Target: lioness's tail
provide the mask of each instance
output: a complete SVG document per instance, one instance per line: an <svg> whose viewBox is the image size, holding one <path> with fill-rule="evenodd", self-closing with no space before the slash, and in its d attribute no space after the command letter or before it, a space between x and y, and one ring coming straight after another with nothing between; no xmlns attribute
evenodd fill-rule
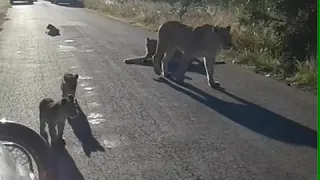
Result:
<svg viewBox="0 0 320 180"><path fill-rule="evenodd" d="M143 63L144 60L148 60L149 59L144 56L142 57L128 58L123 60L125 64L136 64Z"/></svg>

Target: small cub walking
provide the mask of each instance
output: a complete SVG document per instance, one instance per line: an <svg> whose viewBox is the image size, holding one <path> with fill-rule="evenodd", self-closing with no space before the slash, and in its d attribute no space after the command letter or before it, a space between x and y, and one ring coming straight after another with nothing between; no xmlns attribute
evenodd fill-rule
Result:
<svg viewBox="0 0 320 180"><path fill-rule="evenodd" d="M63 134L64 129L67 116L72 118L78 115L78 110L77 110L75 97L71 94L70 94L66 97L64 97L60 100L56 102L52 99L50 98L46 98L41 101L39 105L39 109L40 131L41 136L43 136L48 142L48 137L47 133L45 129L47 124L48 125L50 137L51 139L51 146L54 146L60 143L64 144L65 146L65 141L62 136ZM56 129L57 126L57 131Z"/></svg>
<svg viewBox="0 0 320 180"><path fill-rule="evenodd" d="M62 97L66 97L69 94L73 94L71 95L75 96L77 86L79 75L77 74L65 73L63 76L61 83L60 90L61 88L62 93Z"/></svg>

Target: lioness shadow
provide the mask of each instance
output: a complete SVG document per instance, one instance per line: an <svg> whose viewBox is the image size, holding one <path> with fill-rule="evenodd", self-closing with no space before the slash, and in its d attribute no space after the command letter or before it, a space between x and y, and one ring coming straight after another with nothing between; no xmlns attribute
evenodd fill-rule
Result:
<svg viewBox="0 0 320 180"><path fill-rule="evenodd" d="M57 180L69 180L71 179L84 180L84 178L83 176L77 167L74 161L68 152L64 147L54 147L56 148L52 148L52 149L54 153L56 176Z"/></svg>
<svg viewBox="0 0 320 180"><path fill-rule="evenodd" d="M164 83L168 85L176 90L181 92L189 96L197 101L218 112L222 115L235 122L255 132L275 140L280 141L287 143L307 146L313 148L317 148L317 131L311 129L307 127L295 122L292 120L270 111L264 108L252 103L247 101L228 92L221 90L221 92L238 101L243 104L237 104L229 102L224 101L213 96L187 83L184 83L181 85L189 90L187 90L161 77L160 79L155 81Z"/></svg>
<svg viewBox="0 0 320 180"><path fill-rule="evenodd" d="M76 117L72 119L68 118L68 121L74 133L81 143L86 156L90 157L92 151L93 152L100 151L104 152L105 150L103 146L93 137L91 129L86 116L83 112L78 103L77 101L78 112L79 110L79 115Z"/></svg>
<svg viewBox="0 0 320 180"><path fill-rule="evenodd" d="M188 66L188 71L191 72L200 73L198 74L206 75L206 71L203 62L197 59L193 59L189 65ZM153 67L153 65L152 60L148 60L144 62L143 62L140 60L130 60L125 64L136 65ZM177 59L175 57L173 60L169 61L169 72L172 73L179 69L179 63ZM227 64L223 61L216 61L215 64L218 65L223 64Z"/></svg>

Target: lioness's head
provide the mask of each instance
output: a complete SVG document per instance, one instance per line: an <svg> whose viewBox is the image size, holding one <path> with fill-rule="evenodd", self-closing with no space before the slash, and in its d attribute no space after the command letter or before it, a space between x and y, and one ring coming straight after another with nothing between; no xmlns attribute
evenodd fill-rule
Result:
<svg viewBox="0 0 320 180"><path fill-rule="evenodd" d="M147 37L146 39L145 37L145 42L146 50L147 54L151 56L155 54L157 45L157 40L153 39L151 39Z"/></svg>
<svg viewBox="0 0 320 180"><path fill-rule="evenodd" d="M73 117L77 116L79 113L77 109L77 105L75 97L71 94L70 93L67 97L63 97L61 100L61 110L68 116L72 118Z"/></svg>
<svg viewBox="0 0 320 180"><path fill-rule="evenodd" d="M67 91L71 93L75 93L76 89L79 76L78 74L74 74L74 75L69 73L65 73L63 77L64 85Z"/></svg>
<svg viewBox="0 0 320 180"><path fill-rule="evenodd" d="M218 37L222 38L220 39L222 44L221 44L223 49L228 50L230 50L232 42L231 41L232 37L231 39L231 27L229 26L223 27L215 26L213 31L218 34Z"/></svg>

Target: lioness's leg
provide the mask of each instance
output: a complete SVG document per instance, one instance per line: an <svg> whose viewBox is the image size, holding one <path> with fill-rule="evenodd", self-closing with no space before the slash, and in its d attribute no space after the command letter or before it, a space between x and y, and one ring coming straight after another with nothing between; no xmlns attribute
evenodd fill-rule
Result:
<svg viewBox="0 0 320 180"><path fill-rule="evenodd" d="M212 87L216 87L219 86L219 82L214 80L214 66L215 58L209 57L205 57L204 59L204 63L206 71L207 77L208 85Z"/></svg>
<svg viewBox="0 0 320 180"><path fill-rule="evenodd" d="M47 142L48 140L48 135L45 129L46 127L46 123L44 119L45 118L40 117L39 120L40 118L40 134Z"/></svg>
<svg viewBox="0 0 320 180"><path fill-rule="evenodd" d="M49 127L49 132L51 140L51 145L56 143L58 139L57 138L57 133L55 125L50 124Z"/></svg>
<svg viewBox="0 0 320 180"><path fill-rule="evenodd" d="M169 48L171 49L167 48L169 49L167 50L163 59L162 64L163 73L166 78L169 78L170 76L168 65L169 62L172 58L174 54L175 50L175 48Z"/></svg>
<svg viewBox="0 0 320 180"><path fill-rule="evenodd" d="M65 121L62 122L57 125L58 127L57 126L58 132L57 140L60 141L65 145L65 140L63 138L63 133L65 126Z"/></svg>
<svg viewBox="0 0 320 180"><path fill-rule="evenodd" d="M163 59L164 55L165 52L167 47L168 47L167 43L163 43L162 41L158 40L157 48L155 54L154 56L153 54L153 61L154 71L156 74L156 75L160 76L161 74L161 60Z"/></svg>
<svg viewBox="0 0 320 180"><path fill-rule="evenodd" d="M184 80L185 76L184 76L188 68L188 66L192 58L191 57L189 54L184 53L180 62L180 66L176 73L176 81L180 83L182 83Z"/></svg>

